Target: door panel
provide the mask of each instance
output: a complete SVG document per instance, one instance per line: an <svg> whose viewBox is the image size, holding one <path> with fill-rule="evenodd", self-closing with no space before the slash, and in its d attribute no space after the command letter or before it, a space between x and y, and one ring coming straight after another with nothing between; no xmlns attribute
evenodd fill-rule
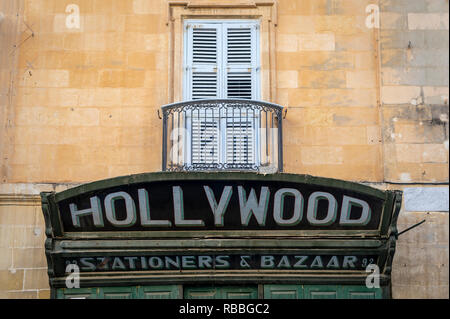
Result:
<svg viewBox="0 0 450 319"><path fill-rule="evenodd" d="M85 288L73 289L63 288L57 290L56 297L58 299L96 299L98 298L97 289L95 288Z"/></svg>
<svg viewBox="0 0 450 319"><path fill-rule="evenodd" d="M213 287L184 287L184 298L187 299L219 299L218 295L218 291L217 288Z"/></svg>
<svg viewBox="0 0 450 319"><path fill-rule="evenodd" d="M383 297L381 288L370 289L364 286L353 286L345 285L341 286L335 285L278 285L265 285L265 298L281 298L285 299L290 298L294 298L294 294L295 286L298 293L297 299L374 299L382 299ZM284 294L283 291L287 291ZM286 288L290 287L290 289Z"/></svg>
<svg viewBox="0 0 450 319"><path fill-rule="evenodd" d="M267 299L303 299L303 287L300 285L264 285L264 298Z"/></svg>
<svg viewBox="0 0 450 319"><path fill-rule="evenodd" d="M101 287L103 288L99 288L99 299L136 299L137 297L137 287Z"/></svg>
<svg viewBox="0 0 450 319"><path fill-rule="evenodd" d="M338 299L339 297L338 286L319 285L321 286L304 286L305 299Z"/></svg>
<svg viewBox="0 0 450 319"><path fill-rule="evenodd" d="M382 292L381 288L377 288L371 289L364 286L343 286L342 289L344 298L353 299L381 299L382 297Z"/></svg>
<svg viewBox="0 0 450 319"><path fill-rule="evenodd" d="M184 286L184 298L187 299L257 299L258 295L258 290L257 286L246 287L234 286L212 286L208 287L196 286Z"/></svg>
<svg viewBox="0 0 450 319"><path fill-rule="evenodd" d="M56 290L56 298L61 299L179 299L184 297L186 299L258 299L258 288L256 285L250 286L194 286L168 285L156 285L154 286L115 287L80 288L76 289L61 288ZM346 285L342 286L334 285L298 285L266 284L264 287L264 299L382 299L383 295L382 288L371 289L364 286Z"/></svg>
<svg viewBox="0 0 450 319"><path fill-rule="evenodd" d="M222 288L222 290L220 294L219 294L221 299L257 299L258 295L258 290L256 286L254 287L228 287Z"/></svg>
<svg viewBox="0 0 450 319"><path fill-rule="evenodd" d="M90 288L68 289L66 288L58 289L56 296L59 299L179 299L181 296L180 292L182 288L178 285L160 285L158 286L149 286L127 287L108 287Z"/></svg>
<svg viewBox="0 0 450 319"><path fill-rule="evenodd" d="M162 286L144 286L137 290L139 294L137 298L144 299L180 299L181 297L180 290L181 292L181 286L177 285L166 285Z"/></svg>

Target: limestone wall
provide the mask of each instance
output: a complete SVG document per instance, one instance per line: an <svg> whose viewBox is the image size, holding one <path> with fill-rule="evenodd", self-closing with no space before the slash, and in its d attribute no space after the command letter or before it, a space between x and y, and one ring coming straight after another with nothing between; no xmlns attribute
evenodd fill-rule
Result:
<svg viewBox="0 0 450 319"><path fill-rule="evenodd" d="M367 183L375 187L405 190L405 203L398 222L400 231L425 218L426 223L399 238L393 273L393 294L395 298L448 298L448 29L449 0L289 0L267 1L237 0L186 0L176 11L172 1L159 0L1 0L0 9L0 132L0 297L48 297L42 215L37 197L39 191L53 189L61 190L68 186L116 176L161 170L162 123L157 113L161 106L181 96L180 69L177 58L182 46L182 31L174 21L174 12L205 15L215 13L222 18L233 13L247 17L252 14L269 17L261 32L264 37L263 60L264 96L274 97L271 101L282 105L288 110L283 125L284 172L306 174ZM410 194L426 194L419 203Z"/></svg>
<svg viewBox="0 0 450 319"><path fill-rule="evenodd" d="M448 182L448 143L449 137L448 116L449 110L448 106L449 48L448 35L449 25L448 0L415 1L383 0L381 5L381 70L383 114L384 166L385 180L408 183L413 182Z"/></svg>

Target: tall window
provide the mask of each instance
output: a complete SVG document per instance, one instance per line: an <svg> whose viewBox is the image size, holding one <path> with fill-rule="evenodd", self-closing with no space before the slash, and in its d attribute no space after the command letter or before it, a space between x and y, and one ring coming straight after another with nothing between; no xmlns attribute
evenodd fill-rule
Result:
<svg viewBox="0 0 450 319"><path fill-rule="evenodd" d="M259 42L258 38L259 23L252 21L207 21L203 22L187 21L185 25L185 48L184 63L185 67L184 86L184 100L216 99L247 100L258 100L260 93ZM190 137L186 142L187 157L186 161L189 166L200 169L229 168L234 169L255 169L259 165L258 134L260 114L258 110L244 104L236 102L239 107L233 107L232 102L228 105L218 104L210 107L193 109L186 113L186 124Z"/></svg>
<svg viewBox="0 0 450 319"><path fill-rule="evenodd" d="M194 21L188 21L184 24L186 29L185 38L185 49L184 62L185 68L184 99L189 100L219 98L238 98L258 100L260 98L259 79L259 26L258 22L228 21L211 21L199 23Z"/></svg>

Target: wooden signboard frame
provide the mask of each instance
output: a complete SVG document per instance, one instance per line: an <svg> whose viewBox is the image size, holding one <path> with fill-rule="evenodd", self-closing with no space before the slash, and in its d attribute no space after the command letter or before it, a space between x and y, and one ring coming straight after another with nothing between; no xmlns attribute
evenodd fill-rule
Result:
<svg viewBox="0 0 450 319"><path fill-rule="evenodd" d="M81 288L169 284L256 284L289 284L364 285L368 274L364 268L367 263L377 264L380 271L380 281L384 298L390 298L391 270L397 236L397 220L401 205L402 192L398 191L383 191L357 183L305 175L281 174L264 175L253 173L229 172L205 173L171 173L162 172L126 176L90 183L58 193L46 192L41 194L43 211L46 223L46 253L52 297L56 297L56 289L66 287L66 265L75 261L81 266L80 281ZM195 227L191 230L172 228L154 230L126 228L111 229L93 228L92 224L80 223L79 229L69 228L67 214L85 209L89 199L97 197L102 202L109 193L148 187L195 187L221 185L215 191L216 201L220 202L220 189L227 184L244 188L271 187L269 210L273 209L274 185L304 192L328 192L336 197L343 195L366 199L370 206L377 201L376 209L371 209L371 218L378 218L378 224L367 229L363 226L359 227L330 226L312 227L299 225L293 228L259 227L255 226L257 218L253 218L249 228L231 229L216 227ZM234 190L229 209L237 207L238 191ZM198 199L191 196L184 200L208 201L206 195L198 193ZM98 264L106 260L109 264L104 268L98 268ZM307 206L303 206L303 219L306 219ZM175 267L163 267L164 260ZM298 262L302 258L309 261L304 264ZM104 205L99 210L106 210Z"/></svg>

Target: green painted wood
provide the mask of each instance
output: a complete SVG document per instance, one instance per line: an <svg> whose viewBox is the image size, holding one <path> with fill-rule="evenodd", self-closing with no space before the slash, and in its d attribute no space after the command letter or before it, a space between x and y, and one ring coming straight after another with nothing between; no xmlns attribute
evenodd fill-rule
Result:
<svg viewBox="0 0 450 319"><path fill-rule="evenodd" d="M328 178L318 177L307 175L279 173L275 174L261 174L250 172L155 172L153 173L147 173L118 177L97 181L72 188L56 194L55 195L56 202L91 191L99 190L122 185L159 181L194 180L247 180L291 182L300 183L307 183L313 185L328 187L333 187L357 192L385 200L387 196L385 192L375 188L358 183Z"/></svg>
<svg viewBox="0 0 450 319"><path fill-rule="evenodd" d="M335 285L316 285L314 286L305 286L304 289L304 293L305 299L338 299L339 297L339 286Z"/></svg>
<svg viewBox="0 0 450 319"><path fill-rule="evenodd" d="M382 219L380 229L368 231L335 231L325 230L303 231L285 231L281 233L274 232L236 231L230 231L218 233L213 231L213 235L225 238L236 237L247 237L256 236L261 237L287 236L291 237L314 236L322 237L329 236L352 236L368 238L381 236L386 238L386 232L391 218L390 209L393 195L392 191L384 191L358 183L306 175L288 174L283 173L266 175L248 172L175 172L157 172L118 177L77 186L59 193L49 192L40 194L51 212L50 214L49 227L53 228L54 236L59 237L87 239L117 238L117 234L113 232L78 233L70 234L64 233L59 218L51 217L57 214L58 209L56 204L62 200L89 192L102 190L121 185L130 185L138 183L165 181L190 180L221 180L262 181L269 181L303 183L318 186L336 188L356 192L381 199L384 203ZM175 231L171 232L151 231L130 234L130 238L175 237L206 237L212 235L207 231ZM120 233L120 237L127 236L127 233Z"/></svg>
<svg viewBox="0 0 450 319"><path fill-rule="evenodd" d="M304 286L305 298L308 299L383 299L382 288L368 288L364 285L313 285L309 286Z"/></svg>
<svg viewBox="0 0 450 319"><path fill-rule="evenodd" d="M275 249L288 252L292 250L332 252L339 248L345 249L349 254L370 252L379 253L382 285L390 285L390 276L393 255L395 251L396 222L401 204L401 192L381 191L361 184L304 175L283 174L263 175L252 173L173 173L161 172L121 177L80 186L61 193L43 193L43 206L45 210L47 239L46 246L47 261L49 266L50 283L52 288L65 287L65 278L54 276L55 265L61 256L71 256L75 253L84 256L94 255L98 251L103 251L105 256L124 255L130 250L145 251L156 253L172 252L194 248L200 253L220 252L239 250L243 252L271 252ZM65 234L63 228L61 232L54 232L54 227L59 228L61 224L59 219L52 217L57 211L56 203L63 199L94 190L98 190L120 185L153 181L198 180L247 180L293 182L345 189L380 198L385 202L383 209L383 221L380 230L356 232L313 231L309 232L288 231L274 232L243 231L215 232L178 231L174 232L126 232L84 233ZM212 281L220 285L247 284L294 284L301 280L304 285L364 285L365 273L349 273L337 272L332 277L317 275L312 276L297 272L291 272L284 274L257 271L244 274L232 271L226 274L216 274L206 277L199 277L188 274L172 272L157 275L149 274L145 276L105 274L83 274L81 278L82 287L141 285L157 285L208 284ZM303 287L303 298L327 297L347 294L349 298L363 298L371 296L369 292L350 290L332 292ZM62 291L58 289L54 297L77 297L76 292ZM91 298L91 292L79 291L81 297ZM381 295L390 296L384 292L378 291L373 295L377 298ZM274 240L280 237L286 237L281 240ZM94 297L100 295L95 291ZM138 296L142 290L137 290ZM181 292L178 297L184 297Z"/></svg>
<svg viewBox="0 0 450 319"><path fill-rule="evenodd" d="M178 299L182 298L181 293L181 285L156 285L154 286L145 286L139 287L138 292L138 298L143 299Z"/></svg>
<svg viewBox="0 0 450 319"><path fill-rule="evenodd" d="M66 288L60 288L62 289L57 289L56 296L57 299L98 299L98 289L96 288L76 288L72 289Z"/></svg>
<svg viewBox="0 0 450 319"><path fill-rule="evenodd" d="M304 299L303 286L301 285L280 285L270 284L268 285L264 285L264 299Z"/></svg>
<svg viewBox="0 0 450 319"><path fill-rule="evenodd" d="M164 231L153 231L123 232L80 232L64 233L64 239L69 239L92 240L96 239L101 240L112 240L121 237L124 239L137 239L160 238L166 238L170 240L174 238L210 237L213 236L222 240L230 238L255 237L263 238L286 237L292 237L292 240L308 237L314 237L319 240L324 240L328 237L363 237L375 241L379 238L388 238L385 236L380 236L379 230L356 231L358 230L344 230L340 231L332 230L322 230L294 230L264 231L241 230L223 231L205 231L201 230L193 231L183 231L175 230L170 232ZM352 244L347 242L346 247Z"/></svg>
<svg viewBox="0 0 450 319"><path fill-rule="evenodd" d="M322 240L316 239L300 239L296 240L290 239L277 240L271 239L245 239L245 243L242 239L225 239L221 240L215 239L155 240L125 240L120 242L120 247L118 247L118 240L90 240L56 241L54 244L56 252L70 256L73 251L77 251L85 256L94 255L98 255L98 252L90 252L90 250L101 247L105 250L116 248L121 248L122 250L113 254L117 256L126 254L127 250L151 248L165 249L169 252L185 251L185 248L195 248L202 250L216 251L219 249L223 251L228 249L231 253L235 248L241 248L249 253L257 250L261 252L279 251L281 249L286 252L302 249L302 253L332 254L336 252L336 248L346 248L349 253L355 253L364 254L372 252L376 254L384 252L388 247L388 241L376 240L360 240L356 241L337 239Z"/></svg>
<svg viewBox="0 0 450 319"><path fill-rule="evenodd" d="M182 297L180 293L181 289L180 285L155 285L153 286L141 286L119 287L107 287L89 288L69 289L65 288L57 289L56 298L59 299L178 299Z"/></svg>
<svg viewBox="0 0 450 319"><path fill-rule="evenodd" d="M218 290L216 287L184 287L184 299L219 299Z"/></svg>
<svg viewBox="0 0 450 319"><path fill-rule="evenodd" d="M75 289L61 288L56 290L56 299L180 299L184 296L184 299L258 299L258 288L256 285L240 286L185 286L183 296L181 285L153 285L149 286L107 287L79 288ZM263 288L264 293L263 295L264 299L383 299L383 288L376 288L372 289L362 285L310 285L288 284L266 284Z"/></svg>
<svg viewBox="0 0 450 319"><path fill-rule="evenodd" d="M258 288L256 285L252 287L224 287L220 289L220 299L257 299L258 297Z"/></svg>
<svg viewBox="0 0 450 319"><path fill-rule="evenodd" d="M184 298L187 299L258 299L258 288L255 284L255 286L249 286L245 287L239 286L188 286L184 287Z"/></svg>
<svg viewBox="0 0 450 319"><path fill-rule="evenodd" d="M99 299L137 299L138 295L137 291L137 287L101 287L103 288L99 288L98 300Z"/></svg>
<svg viewBox="0 0 450 319"><path fill-rule="evenodd" d="M382 299L382 289L380 288L368 288L365 286L344 286L342 287L341 288L343 297L347 299Z"/></svg>

